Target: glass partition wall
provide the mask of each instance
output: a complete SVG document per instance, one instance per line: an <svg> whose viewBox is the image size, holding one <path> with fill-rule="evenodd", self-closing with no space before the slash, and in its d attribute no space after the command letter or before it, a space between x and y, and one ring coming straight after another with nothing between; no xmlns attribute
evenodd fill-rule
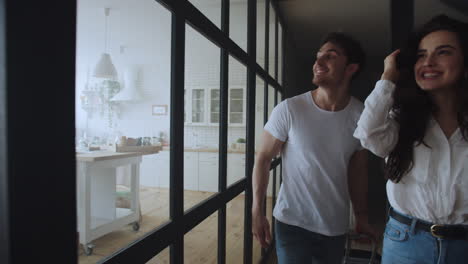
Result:
<svg viewBox="0 0 468 264"><path fill-rule="evenodd" d="M265 122L283 92L281 69L284 32L274 6L270 1L231 0L227 1L190 0L166 1L139 0L128 2L119 1L111 4L105 1L79 0L77 18L76 89L77 230L79 234L79 263L118 263L137 262L160 263L257 263L262 257L260 246L251 239L251 173ZM271 171L266 214L271 222L272 206L279 188L279 167Z"/></svg>

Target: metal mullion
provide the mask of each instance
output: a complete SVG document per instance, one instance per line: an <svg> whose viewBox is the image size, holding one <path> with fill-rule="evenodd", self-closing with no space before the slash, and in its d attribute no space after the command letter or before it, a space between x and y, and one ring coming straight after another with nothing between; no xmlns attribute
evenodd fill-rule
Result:
<svg viewBox="0 0 468 264"><path fill-rule="evenodd" d="M229 68L229 63L228 51L224 48L221 49L220 66L220 114L219 125L220 129L219 133L219 156L218 191L223 194L226 190L227 182L227 151L228 129L228 96L229 92L228 88ZM226 261L226 203L218 211L218 264L224 264ZM221 30L226 34L224 35L229 36L229 18L230 0L222 0L221 13Z"/></svg>
<svg viewBox="0 0 468 264"><path fill-rule="evenodd" d="M255 64L254 68L255 72L271 85L281 90L281 86L276 81L273 77L269 76L269 73L265 71L262 67L255 62L251 62L251 56L249 55L233 41L227 36L195 7L189 2L184 1L186 6L186 10L185 17L189 24L198 30L198 32L206 37L218 46L225 48L229 52L231 56L235 58L244 65ZM176 5L173 0L155 0L174 12Z"/></svg>
<svg viewBox="0 0 468 264"><path fill-rule="evenodd" d="M200 203L186 211L184 215L184 219L185 219L183 227L181 229L183 233L187 233L215 212L220 208L222 204L225 204L233 199L237 196L244 191L247 181L244 179L233 184L223 193L218 193L213 195L201 203Z"/></svg>
<svg viewBox="0 0 468 264"><path fill-rule="evenodd" d="M285 56L285 50L286 30L283 24L282 29L282 33L281 37L282 45L281 44L282 52L281 54L282 58L282 69L281 67L282 75L282 83L278 84L284 89L282 89L283 93L283 99L284 97L284 93L285 89L284 85L285 81L285 69L284 65L285 63L285 59L284 54Z"/></svg>
<svg viewBox="0 0 468 264"><path fill-rule="evenodd" d="M274 78L278 83L278 63L279 59L278 54L278 33L279 28L278 25L279 21L278 20L278 16L276 12L275 19L275 63L274 68L275 66L274 73ZM275 95L275 99L276 97L278 95ZM276 106L276 103L275 104Z"/></svg>
<svg viewBox="0 0 468 264"><path fill-rule="evenodd" d="M259 65L255 63L254 67L256 74L260 76L261 78L267 82L272 86L278 89L278 90L282 90L282 89L279 83L271 76Z"/></svg>
<svg viewBox="0 0 468 264"><path fill-rule="evenodd" d="M265 37L264 44L265 42L264 49L264 69L269 78L270 77L269 72L269 22L270 0L266 0L265 3ZM268 118L268 107L269 103L268 98L268 82L264 82L264 104L263 121L264 126L267 122ZM265 198L263 204L263 214L266 215L267 208L267 198L266 200L267 195L265 193ZM261 256L263 257L266 253L266 249L261 248Z"/></svg>
<svg viewBox="0 0 468 264"><path fill-rule="evenodd" d="M173 12L178 8L177 5L183 5L185 10L184 16L188 24L195 28L198 32L206 37L211 41L218 46L226 49L229 53L243 64L245 65L249 64L249 59L246 52L236 43L232 40L228 36L211 21L191 3L187 1L183 1L183 3L178 4L173 0L155 0Z"/></svg>
<svg viewBox="0 0 468 264"><path fill-rule="evenodd" d="M246 128L246 141L247 141L245 174L246 178L244 220L244 264L248 264L252 263L252 235L251 231L252 225L252 214L251 210L252 206L252 174L254 162L255 127L255 107L256 71L255 72L256 59L256 0L248 0L247 37L247 48L249 60L247 67L247 105Z"/></svg>
<svg viewBox="0 0 468 264"><path fill-rule="evenodd" d="M399 48L405 44L413 28L414 24L414 0L403 1L392 0L390 3L390 16L391 38L391 47L390 47L392 51Z"/></svg>
<svg viewBox="0 0 468 264"><path fill-rule="evenodd" d="M177 233L180 233L173 222L168 222L145 234L137 243L133 243L127 247L121 249L117 252L99 261L98 263L112 264L129 263L146 263L163 250L175 240Z"/></svg>
<svg viewBox="0 0 468 264"><path fill-rule="evenodd" d="M280 179L279 183L281 186L282 180L282 161L279 166L280 166Z"/></svg>
<svg viewBox="0 0 468 264"><path fill-rule="evenodd" d="M225 204L236 197L245 190L246 179L242 179L227 188L225 192L216 194L212 196L203 202L191 208L185 212L183 225L176 226L173 222L169 222L161 226L160 226L146 234L137 242L132 244L126 248L120 250L116 253L99 262L108 264L113 263L117 264L122 263L144 263L148 261L163 250L170 244L174 242L180 234L185 234L215 212L222 204Z"/></svg>
<svg viewBox="0 0 468 264"><path fill-rule="evenodd" d="M278 17L279 23L280 21L283 26L285 25L284 21L284 17L282 15L278 6L278 0L273 0L272 2L272 6L275 11L275 12Z"/></svg>
<svg viewBox="0 0 468 264"><path fill-rule="evenodd" d="M270 0L266 0L265 3L265 37L264 44L265 42L264 55L264 69L267 75L269 76L269 10L270 10L269 6ZM265 125L268 119L268 81L264 82L264 111L263 120L264 125Z"/></svg>
<svg viewBox="0 0 468 264"><path fill-rule="evenodd" d="M0 258L7 263L10 263L10 248L11 244L10 235L10 223L9 219L11 207L10 209L9 191L8 156L7 113L7 105L8 101L7 96L7 80L6 75L8 70L6 62L6 38L2 37L0 41L0 62L4 69L7 69L0 72L0 246ZM2 25L0 28L0 35L6 36L7 26L5 22L6 12L4 2L0 7L0 16L2 19Z"/></svg>
<svg viewBox="0 0 468 264"><path fill-rule="evenodd" d="M264 67L263 67L268 75L269 75L269 30L269 18L270 4L270 0L266 0L265 3L265 37L264 44L265 42L264 53Z"/></svg>
<svg viewBox="0 0 468 264"><path fill-rule="evenodd" d="M246 65L249 64L249 59L247 53L232 40L220 29L202 13L188 1L185 5L186 9L185 18L190 25L195 28L198 32L206 37L215 44L219 47L225 48L230 54L242 63ZM161 0L164 1L171 1L169 0Z"/></svg>
<svg viewBox="0 0 468 264"><path fill-rule="evenodd" d="M275 231L275 228L273 212L274 210L276 198L276 177L277 173L276 166L273 170L273 174L272 189L272 210L271 208L272 218L271 228L272 233L271 233L274 238Z"/></svg>
<svg viewBox="0 0 468 264"><path fill-rule="evenodd" d="M170 263L176 264L183 263L184 249L184 234L180 231L183 225L184 181L183 177L184 171L184 111L179 111L184 108L184 86L185 72L184 68L185 58L185 31L184 4L185 0L174 0L177 4L172 15L172 21L171 70L171 88L170 141L170 217L175 227L176 232L175 236L174 243L170 245Z"/></svg>

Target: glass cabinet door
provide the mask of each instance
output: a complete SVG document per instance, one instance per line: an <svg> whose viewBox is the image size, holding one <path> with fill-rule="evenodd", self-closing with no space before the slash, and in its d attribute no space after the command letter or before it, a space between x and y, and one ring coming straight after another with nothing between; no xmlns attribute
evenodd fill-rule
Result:
<svg viewBox="0 0 468 264"><path fill-rule="evenodd" d="M210 123L219 123L220 107L220 93L219 89L211 89L210 92Z"/></svg>
<svg viewBox="0 0 468 264"><path fill-rule="evenodd" d="M230 89L230 110L229 108L230 122L232 124L243 124L244 101L243 96L243 89L239 88L240 89Z"/></svg>
<svg viewBox="0 0 468 264"><path fill-rule="evenodd" d="M204 102L205 97L205 93L204 89L193 89L192 92L192 123L203 123L204 121L204 114L205 100Z"/></svg>

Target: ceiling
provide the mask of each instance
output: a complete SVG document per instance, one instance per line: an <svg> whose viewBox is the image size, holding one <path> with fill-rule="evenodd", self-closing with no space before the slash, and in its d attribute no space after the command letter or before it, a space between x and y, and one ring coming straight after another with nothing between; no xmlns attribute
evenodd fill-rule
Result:
<svg viewBox="0 0 468 264"><path fill-rule="evenodd" d="M306 65L311 67L315 53L318 48L321 39L329 31L341 31L348 32L361 42L367 54L369 68L377 68L379 72L383 65L383 60L390 50L390 8L391 0L356 0L352 1L346 0L278 0L279 10L283 17L291 39L297 52L297 56ZM468 7L465 0L414 0L415 25L420 25L433 16L442 13L468 22ZM449 2L456 2L460 4L451 7Z"/></svg>

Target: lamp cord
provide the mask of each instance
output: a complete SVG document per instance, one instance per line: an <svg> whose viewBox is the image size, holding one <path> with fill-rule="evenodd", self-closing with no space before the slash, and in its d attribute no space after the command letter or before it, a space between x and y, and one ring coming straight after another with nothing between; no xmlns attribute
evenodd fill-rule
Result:
<svg viewBox="0 0 468 264"><path fill-rule="evenodd" d="M108 52L107 50L107 46L108 30L108 17L110 12L110 8L105 8L105 47L104 51L107 53Z"/></svg>

